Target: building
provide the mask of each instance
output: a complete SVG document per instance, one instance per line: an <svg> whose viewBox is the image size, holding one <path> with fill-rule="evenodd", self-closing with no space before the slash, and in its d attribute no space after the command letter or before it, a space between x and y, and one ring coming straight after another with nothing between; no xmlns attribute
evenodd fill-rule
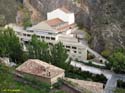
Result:
<svg viewBox="0 0 125 93"><path fill-rule="evenodd" d="M41 81L46 83L53 84L57 82L59 78L63 78L65 75L65 71L62 69L47 63L36 59L30 59L28 60L18 67L17 66L16 71L18 74L25 75L29 75Z"/></svg>
<svg viewBox="0 0 125 93"><path fill-rule="evenodd" d="M68 24L72 24L75 23L75 18L74 13L70 12L70 11L63 7L61 8L59 8L51 12L47 13L47 20L54 19L54 18L58 18L64 21L64 22L68 22Z"/></svg>
<svg viewBox="0 0 125 93"><path fill-rule="evenodd" d="M78 28L74 22L75 22L74 13L72 13L68 10L63 7L64 8L59 8L51 12L47 13L47 18L48 20L43 21L37 24L30 27L25 30L20 27L19 27L16 25L10 24L9 27L13 28L16 32L17 35L23 43L26 43L30 41L33 34L34 35L35 34L41 41L45 40L44 41L51 45L55 44L59 42L62 42L65 48L67 49L69 56L70 57L75 60L76 59L80 61L86 60L87 58L87 49L78 39L73 33L74 31L78 30Z"/></svg>

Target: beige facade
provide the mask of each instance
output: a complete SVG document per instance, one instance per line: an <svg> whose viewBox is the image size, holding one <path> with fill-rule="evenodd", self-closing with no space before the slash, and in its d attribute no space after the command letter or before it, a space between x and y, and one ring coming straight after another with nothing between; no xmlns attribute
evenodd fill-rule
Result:
<svg viewBox="0 0 125 93"><path fill-rule="evenodd" d="M48 13L52 16L52 18L48 18L48 20L43 21L39 23L38 24L26 29L26 30L21 29L19 28L18 30L18 27L13 25L12 25L8 27L12 27L15 31L17 35L23 43L24 42L29 42L34 34L42 41L43 41L43 40L49 44L55 44L59 42L62 42L65 48L67 49L69 56L70 57L73 59L78 59L76 60L82 61L87 59L87 50L85 46L79 42L77 38L75 37L77 36L73 36L72 32L78 29L78 28L74 22L72 23L74 24L68 24L68 18L65 22L63 19L64 16L63 15L69 16L70 15L68 11L67 13L65 9L61 8L62 9L58 9L54 11L61 13L59 12L64 12L64 9L65 11L65 13L61 15L61 19L60 20L60 16L56 15L55 17L55 13L53 16L53 12ZM75 14L73 13L69 12L73 15ZM74 20L74 19L75 18L71 19Z"/></svg>

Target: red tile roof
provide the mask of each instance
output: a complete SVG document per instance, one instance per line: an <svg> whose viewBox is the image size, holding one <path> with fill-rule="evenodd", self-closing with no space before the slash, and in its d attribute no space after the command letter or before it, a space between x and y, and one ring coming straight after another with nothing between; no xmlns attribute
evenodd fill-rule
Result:
<svg viewBox="0 0 125 93"><path fill-rule="evenodd" d="M47 20L46 23L51 26L55 26L59 24L64 23L64 21L62 21L62 20L58 18L53 18L55 19Z"/></svg>

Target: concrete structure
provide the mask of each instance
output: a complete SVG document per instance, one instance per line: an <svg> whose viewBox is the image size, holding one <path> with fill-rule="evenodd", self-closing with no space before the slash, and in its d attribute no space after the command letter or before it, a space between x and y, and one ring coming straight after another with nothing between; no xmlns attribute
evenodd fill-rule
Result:
<svg viewBox="0 0 125 93"><path fill-rule="evenodd" d="M67 8L61 7L63 8L59 8L51 12L47 13L47 20L54 19L55 18L59 18L65 22L68 22L68 24L72 24L75 23L75 18L74 13L73 13L66 9Z"/></svg>
<svg viewBox="0 0 125 93"><path fill-rule="evenodd" d="M74 13L72 13L66 9L64 8L61 8L57 9L49 13L48 14L48 18L47 18L48 20L43 21L39 23L38 24L28 28L25 30L24 30L21 28L15 25L11 24L8 26L12 28L16 31L17 36L19 37L22 42L26 43L30 41L33 34L34 35L35 34L41 41L45 40L44 41L51 45L55 44L59 42L61 42L63 43L65 48L67 49L69 56L73 59L78 59L80 61L87 59L87 50L85 46L79 42L75 35L71 33L73 32L78 29L78 28L74 22L75 18L74 20ZM67 18L69 19L66 19Z"/></svg>
<svg viewBox="0 0 125 93"><path fill-rule="evenodd" d="M49 64L45 62L35 59L30 59L28 60L18 67L16 68L16 72L22 75L26 75L26 74L34 77L35 78L36 78L41 81L44 82L51 84L53 84L57 82L59 78L63 78L65 76L64 72L65 72L64 70L55 66Z"/></svg>
<svg viewBox="0 0 125 93"><path fill-rule="evenodd" d="M53 11L48 13L47 16L47 20L41 22L36 25L32 25L34 26L28 28L25 30L20 27L19 27L16 25L11 24L9 25L8 26L14 29L17 35L20 39L23 42L21 43L26 43L30 41L32 36L33 35L35 34L41 41L45 40L44 41L51 45L55 44L59 42L62 42L65 48L67 49L69 56L70 57L75 60L76 58L78 61L82 61L87 60L87 55L88 51L92 53L96 57L100 60L104 62L108 60L105 59L100 55L99 54L88 47L87 44L83 44L83 42L77 38L79 37L73 33L78 31L78 28L74 22L75 18L74 17L74 13L72 13L63 7L64 8L59 8Z"/></svg>

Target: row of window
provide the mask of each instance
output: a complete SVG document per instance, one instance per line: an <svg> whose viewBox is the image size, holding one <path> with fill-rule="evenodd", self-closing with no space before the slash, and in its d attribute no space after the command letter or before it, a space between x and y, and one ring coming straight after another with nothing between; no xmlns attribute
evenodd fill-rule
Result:
<svg viewBox="0 0 125 93"><path fill-rule="evenodd" d="M65 47L70 49L71 47L71 46L65 46ZM77 49L77 47L72 46L72 48L73 49Z"/></svg>
<svg viewBox="0 0 125 93"><path fill-rule="evenodd" d="M49 37L41 36L37 35L38 38L51 40L55 40L55 37ZM23 36L31 37L33 35L29 34L23 34Z"/></svg>
<svg viewBox="0 0 125 93"><path fill-rule="evenodd" d="M76 53L81 54L82 52L81 51L77 52L79 51L73 51L72 49L72 53ZM66 49L68 53L69 51L70 53L70 49Z"/></svg>

